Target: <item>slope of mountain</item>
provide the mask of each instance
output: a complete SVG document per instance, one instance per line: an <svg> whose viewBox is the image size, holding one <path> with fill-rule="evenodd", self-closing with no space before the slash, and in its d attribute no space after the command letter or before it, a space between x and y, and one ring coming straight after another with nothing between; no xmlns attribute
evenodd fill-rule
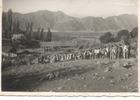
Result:
<svg viewBox="0 0 140 100"><path fill-rule="evenodd" d="M113 16L105 18L99 17L88 17L80 18L69 16L60 11L54 12L49 11L45 10L41 11L39 11L25 14L15 13L13 15L13 19L15 20L19 20L21 24L21 28L25 28L25 24L28 22L33 22L33 28L36 28L40 27L46 29L49 27L54 30L61 31L95 31L93 32L102 31L117 31L121 29L125 29L132 30L133 28L138 26L138 19L136 15L131 15L125 14L117 16Z"/></svg>

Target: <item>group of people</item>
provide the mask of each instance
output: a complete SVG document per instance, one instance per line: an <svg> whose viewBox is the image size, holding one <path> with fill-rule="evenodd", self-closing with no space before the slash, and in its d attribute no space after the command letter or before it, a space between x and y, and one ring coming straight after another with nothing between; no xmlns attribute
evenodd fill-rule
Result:
<svg viewBox="0 0 140 100"><path fill-rule="evenodd" d="M57 62L72 61L86 59L99 59L103 58L114 59L118 59L122 58L127 59L130 57L130 49L129 45L126 45L122 44L124 45L118 44L120 45L113 44L111 45L96 48L92 48L84 50L81 50L73 51L65 53L51 54L50 55L40 54L37 56L30 55L29 57L29 55L25 55L25 57L18 58L18 56L16 55L12 55L14 54L10 55L5 53L3 53L3 57L2 61L4 62L7 61L5 57L6 55L9 59L9 56L14 57L14 59L7 60L10 61L12 63L16 62L15 65L16 63L21 64L37 64L42 63L40 64L51 63Z"/></svg>
<svg viewBox="0 0 140 100"><path fill-rule="evenodd" d="M116 45L112 44L112 45L101 47L96 48L92 49L93 48L89 49L76 51L67 53L60 54L50 55L43 55L38 58L38 62L43 63L49 63L58 62L69 61L73 60L88 59L96 59L103 58L116 59L125 58L123 59L128 59L130 55L130 49L129 45L120 45L122 44Z"/></svg>

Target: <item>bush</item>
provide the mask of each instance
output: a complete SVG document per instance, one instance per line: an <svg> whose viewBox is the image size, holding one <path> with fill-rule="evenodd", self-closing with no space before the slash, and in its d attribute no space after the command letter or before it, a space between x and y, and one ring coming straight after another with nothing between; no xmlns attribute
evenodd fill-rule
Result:
<svg viewBox="0 0 140 100"><path fill-rule="evenodd" d="M129 36L129 31L127 30L120 30L117 34L117 39L118 37L119 41L123 40L124 41L128 40L128 39L130 35Z"/></svg>
<svg viewBox="0 0 140 100"><path fill-rule="evenodd" d="M138 36L138 28L136 26L130 33L131 38L137 38Z"/></svg>
<svg viewBox="0 0 140 100"><path fill-rule="evenodd" d="M135 57L138 55L138 28L134 28L130 33L131 38L130 39L130 43L131 51L131 55Z"/></svg>
<svg viewBox="0 0 140 100"><path fill-rule="evenodd" d="M102 44L103 43L108 43L113 41L113 35L109 32L107 32L99 38Z"/></svg>

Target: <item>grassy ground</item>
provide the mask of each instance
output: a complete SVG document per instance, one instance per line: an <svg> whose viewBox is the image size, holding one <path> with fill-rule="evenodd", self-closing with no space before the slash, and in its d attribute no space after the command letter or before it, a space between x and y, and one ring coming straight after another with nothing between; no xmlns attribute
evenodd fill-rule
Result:
<svg viewBox="0 0 140 100"><path fill-rule="evenodd" d="M52 64L40 64L28 66L15 66L7 68L5 68L2 72L2 90L5 91L46 91L51 92L49 91L64 92L137 92L138 88L138 77L137 60L133 58L125 60L126 59L116 60L103 59L93 60L83 60L64 62L60 62Z"/></svg>

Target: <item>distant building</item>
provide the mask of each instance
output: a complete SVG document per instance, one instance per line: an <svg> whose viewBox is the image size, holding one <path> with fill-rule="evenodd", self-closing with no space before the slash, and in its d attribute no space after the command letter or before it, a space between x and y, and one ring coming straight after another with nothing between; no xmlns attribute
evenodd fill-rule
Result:
<svg viewBox="0 0 140 100"><path fill-rule="evenodd" d="M20 40L24 38L25 36L22 34L13 34L12 36L12 40Z"/></svg>

